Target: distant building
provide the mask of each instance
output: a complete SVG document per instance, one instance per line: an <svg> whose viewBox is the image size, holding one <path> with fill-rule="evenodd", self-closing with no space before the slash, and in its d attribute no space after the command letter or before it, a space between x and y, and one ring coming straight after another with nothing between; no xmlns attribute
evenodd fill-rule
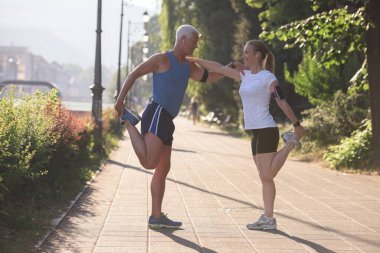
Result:
<svg viewBox="0 0 380 253"><path fill-rule="evenodd" d="M60 90L60 91L64 99L70 97L69 91L70 89L70 80L72 77L66 72L64 70L62 66L55 62L49 63L42 57L31 53L26 47L0 47L0 81L13 80L43 81L55 83Z"/></svg>

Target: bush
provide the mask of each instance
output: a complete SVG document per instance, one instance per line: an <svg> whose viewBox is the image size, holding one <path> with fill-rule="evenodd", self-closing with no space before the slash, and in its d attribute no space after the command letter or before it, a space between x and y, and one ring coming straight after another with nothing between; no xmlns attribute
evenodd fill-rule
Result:
<svg viewBox="0 0 380 253"><path fill-rule="evenodd" d="M316 146L321 146L338 143L342 138L350 136L354 130L358 129L364 119L369 118L369 101L367 96L358 94L349 96L340 91L335 93L332 101L325 102L315 108L307 110L303 113L306 117L306 124L309 131L305 139L316 142Z"/></svg>
<svg viewBox="0 0 380 253"><path fill-rule="evenodd" d="M365 120L359 129L353 132L351 136L340 141L338 145L331 146L324 155L323 158L331 163L332 166L336 168L346 167L347 168L363 168L369 165L371 154L371 139L372 137L371 120Z"/></svg>
<svg viewBox="0 0 380 253"><path fill-rule="evenodd" d="M11 96L0 100L0 175L0 206L5 201L11 202L15 206L26 204L36 198L43 199L49 197L54 198L54 193L59 193L65 184L71 180L84 180L80 170L90 159L90 148L93 142L92 135L93 126L90 118L80 119L64 108L58 98L56 91L46 94L38 93L20 100L17 100Z"/></svg>
<svg viewBox="0 0 380 253"><path fill-rule="evenodd" d="M103 151L96 154L92 150L94 143L93 134L94 126L91 116L77 117L63 107L56 94L53 92L49 94L39 93L21 100L17 100L12 97L0 98L0 252L30 252L27 248L49 224L49 220L56 216L56 212L73 198L99 167L101 162L105 159L112 148L116 146L117 136L121 136L120 127L118 131L113 130L118 122L115 111L107 110L103 113Z"/></svg>
<svg viewBox="0 0 380 253"><path fill-rule="evenodd" d="M51 135L52 120L43 113L49 100L42 93L37 93L36 95L27 97L21 100L16 100L12 97L0 100L0 167L0 175L3 179L3 184L10 192L14 192L18 191L24 180L33 180L47 173L47 166L52 156L52 146L55 142L54 136ZM51 102L56 101L56 94L49 94Z"/></svg>
<svg viewBox="0 0 380 253"><path fill-rule="evenodd" d="M302 61L298 67L298 71L294 73L292 78L285 64L285 79L289 82L294 84L295 89L296 93L308 98L311 103L315 105L320 104L324 101L331 99L332 95L336 91L343 88L340 84L342 83L340 79L339 68L336 66L334 66L329 69L322 64L313 59L310 52L305 52L304 57Z"/></svg>

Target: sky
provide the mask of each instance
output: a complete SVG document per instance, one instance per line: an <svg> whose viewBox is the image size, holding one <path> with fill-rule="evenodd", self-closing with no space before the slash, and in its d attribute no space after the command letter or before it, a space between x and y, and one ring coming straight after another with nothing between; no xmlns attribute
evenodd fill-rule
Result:
<svg viewBox="0 0 380 253"><path fill-rule="evenodd" d="M59 63L69 63L59 61L76 61L70 63L76 63L84 67L89 65L93 65L95 60L95 53L97 6L98 0L0 0L0 46L26 46L33 54L37 54L42 56L50 62L55 60ZM121 0L102 0L102 65L116 69L118 58L121 4ZM144 32L142 22L142 13L146 10L151 15L160 13L161 0L123 0L127 3L124 11L123 43L126 47L127 37L127 26L128 20L134 23L131 27L130 38L132 42L140 40ZM46 44L37 39L46 37L54 37L52 44L56 44L62 40L64 46L54 48L54 45ZM121 57L126 58L126 48L123 49L124 51ZM39 37L37 38L31 38L32 34ZM54 50L60 50L65 52L54 52Z"/></svg>

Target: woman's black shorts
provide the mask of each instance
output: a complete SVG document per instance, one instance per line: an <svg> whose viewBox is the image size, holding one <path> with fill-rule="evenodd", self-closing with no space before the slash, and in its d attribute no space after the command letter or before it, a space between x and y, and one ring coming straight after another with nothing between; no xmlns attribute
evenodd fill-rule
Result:
<svg viewBox="0 0 380 253"><path fill-rule="evenodd" d="M152 101L148 105L145 110L142 116L141 125L141 134L143 135L148 132L152 133L160 139L164 145L171 146L173 139L173 135L175 128L173 121L173 117L160 105Z"/></svg>
<svg viewBox="0 0 380 253"><path fill-rule="evenodd" d="M258 154L266 153L277 152L277 149L279 141L279 131L277 127L270 127L272 128L268 128L256 129L250 130L252 134L252 138L251 145L253 157L254 156Z"/></svg>

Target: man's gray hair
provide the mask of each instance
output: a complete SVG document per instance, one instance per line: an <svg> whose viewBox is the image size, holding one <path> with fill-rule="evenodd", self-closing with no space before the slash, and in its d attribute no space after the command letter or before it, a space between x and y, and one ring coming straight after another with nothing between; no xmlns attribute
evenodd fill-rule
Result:
<svg viewBox="0 0 380 253"><path fill-rule="evenodd" d="M187 38L191 37L193 34L194 33L198 34L198 37L202 36L201 35L201 33L194 27L190 25L185 24L178 27L176 33L176 41L178 41L181 37L185 36Z"/></svg>

